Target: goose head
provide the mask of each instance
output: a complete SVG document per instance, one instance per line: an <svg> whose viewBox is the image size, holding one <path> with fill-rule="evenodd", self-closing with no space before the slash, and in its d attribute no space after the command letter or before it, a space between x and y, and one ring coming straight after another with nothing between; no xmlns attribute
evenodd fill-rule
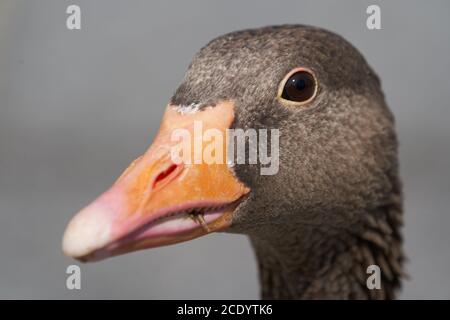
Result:
<svg viewBox="0 0 450 320"><path fill-rule="evenodd" d="M358 51L340 36L319 28L297 25L287 25L234 32L214 39L197 53L189 67L184 79L168 103L159 131L149 149L129 166L112 187L76 215L67 226L63 241L63 253L82 261L94 261L129 252L188 240L216 231L222 231L247 234L256 252L263 298L393 298L401 280L403 258L399 228L401 224L402 201L397 162L397 146L393 117L385 102L379 79ZM381 269L381 289L370 290L366 285L367 269L372 264ZM245 152L239 156L238 146L230 138L231 132L244 132ZM256 149L256 160L249 160Z"/></svg>

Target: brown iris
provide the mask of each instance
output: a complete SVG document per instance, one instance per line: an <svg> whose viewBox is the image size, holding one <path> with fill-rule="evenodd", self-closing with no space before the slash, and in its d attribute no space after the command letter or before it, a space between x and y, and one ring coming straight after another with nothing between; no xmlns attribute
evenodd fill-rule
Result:
<svg viewBox="0 0 450 320"><path fill-rule="evenodd" d="M284 80L281 84L279 95L281 99L286 101L290 104L299 105L306 103L313 99L316 93L317 89L317 84L315 78L312 73L308 70L300 68L296 68L287 74Z"/></svg>

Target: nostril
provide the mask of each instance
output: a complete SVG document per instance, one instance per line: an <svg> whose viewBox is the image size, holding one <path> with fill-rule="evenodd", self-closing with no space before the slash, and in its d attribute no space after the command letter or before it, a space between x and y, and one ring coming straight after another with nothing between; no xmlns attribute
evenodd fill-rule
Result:
<svg viewBox="0 0 450 320"><path fill-rule="evenodd" d="M167 181L169 177L173 175L178 166L176 164L172 164L166 169L157 175L153 183L152 188L153 189L154 189L158 186L162 185L165 181Z"/></svg>

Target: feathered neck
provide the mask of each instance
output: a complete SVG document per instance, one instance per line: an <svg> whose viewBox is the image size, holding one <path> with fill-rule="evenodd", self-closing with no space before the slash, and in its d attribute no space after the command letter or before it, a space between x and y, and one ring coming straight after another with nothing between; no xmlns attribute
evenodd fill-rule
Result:
<svg viewBox="0 0 450 320"><path fill-rule="evenodd" d="M402 204L400 191L398 187L386 204L374 210L363 214L364 218L359 224L347 229L324 227L319 225L293 224L280 230L260 235L250 235L251 241L256 253L263 299L393 299L400 284L400 280L404 274L402 268L404 258L401 245L402 241L400 230L402 223ZM374 264L379 266L381 271L381 289L368 289L366 283L368 276L367 267Z"/></svg>

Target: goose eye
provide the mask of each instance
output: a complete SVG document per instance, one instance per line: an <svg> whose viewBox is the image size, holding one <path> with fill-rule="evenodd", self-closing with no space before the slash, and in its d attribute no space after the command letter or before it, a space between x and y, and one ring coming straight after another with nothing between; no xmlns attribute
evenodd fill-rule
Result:
<svg viewBox="0 0 450 320"><path fill-rule="evenodd" d="M284 80L282 81L281 86L279 92L279 96L282 100L286 100L289 104L301 105L306 103L312 100L316 94L317 88L317 84L316 80L314 76L310 71L303 69L295 69L288 73Z"/></svg>

